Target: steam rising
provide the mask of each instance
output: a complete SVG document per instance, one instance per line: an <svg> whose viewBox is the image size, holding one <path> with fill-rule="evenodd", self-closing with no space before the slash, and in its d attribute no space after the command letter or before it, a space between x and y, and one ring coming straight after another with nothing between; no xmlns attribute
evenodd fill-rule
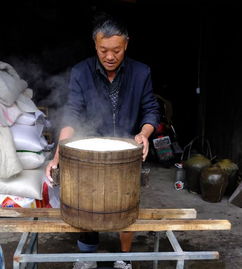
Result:
<svg viewBox="0 0 242 269"><path fill-rule="evenodd" d="M71 66L65 68L65 69L58 72L52 73L48 71L51 68L44 68L45 65L41 62L40 58L30 56L27 58L16 56L11 56L7 59L2 59L6 62L13 66L21 78L27 81L28 85L33 91L33 101L39 108L44 107L48 108L48 115L46 115L51 125L51 132L53 136L53 142L57 143L60 131L63 126L63 118L68 116L64 109L67 99L69 89L68 88ZM103 126L103 119L99 117L92 118L92 120L87 122L85 118L85 114L83 112L83 118L78 117L75 121L75 136L79 138L90 136L95 137L105 135L98 132L100 126ZM113 136L113 130L106 130L105 136ZM73 121L73 115L71 115L71 119L66 121L67 123ZM119 136L130 136L127 134L123 134Z"/></svg>
<svg viewBox="0 0 242 269"><path fill-rule="evenodd" d="M26 58L12 56L7 59L3 60L11 65L12 65L17 72L21 78L27 81L28 85L33 91L33 100L35 104L39 107L48 107L48 114L47 116L51 124L54 133L54 137L59 135L60 124L63 114L63 108L65 103L67 99L68 89L68 84L70 68L65 68L67 69L56 74L52 74L48 72L43 68L43 64L36 57Z"/></svg>

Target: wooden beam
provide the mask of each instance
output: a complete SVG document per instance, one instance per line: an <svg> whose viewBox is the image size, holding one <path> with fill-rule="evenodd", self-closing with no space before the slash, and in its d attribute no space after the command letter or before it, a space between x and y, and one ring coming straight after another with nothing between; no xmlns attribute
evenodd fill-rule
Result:
<svg viewBox="0 0 242 269"><path fill-rule="evenodd" d="M137 220L135 223L126 228L119 230L120 231L164 231L171 230L175 231L202 230L226 230L231 229L231 223L227 220ZM84 230L82 230L71 226L60 219L58 220L33 220L11 219L0 219L0 232L35 232L42 233L75 232L80 232Z"/></svg>
<svg viewBox="0 0 242 269"><path fill-rule="evenodd" d="M61 218L60 211L60 209L52 208L0 208L0 217L8 217L19 218L17 217L26 218L35 218L33 217L42 218Z"/></svg>
<svg viewBox="0 0 242 269"><path fill-rule="evenodd" d="M61 218L61 216L60 209L50 208L33 208L35 209L27 208L0 208L0 217L22 217L20 218L26 217L31 218L29 217L46 218L57 218L57 219ZM192 219L196 218L196 210L194 209L140 209L139 212L139 219Z"/></svg>
<svg viewBox="0 0 242 269"><path fill-rule="evenodd" d="M162 219L194 219L197 217L197 213L195 209L140 209L139 212L139 219L157 219L155 220Z"/></svg>

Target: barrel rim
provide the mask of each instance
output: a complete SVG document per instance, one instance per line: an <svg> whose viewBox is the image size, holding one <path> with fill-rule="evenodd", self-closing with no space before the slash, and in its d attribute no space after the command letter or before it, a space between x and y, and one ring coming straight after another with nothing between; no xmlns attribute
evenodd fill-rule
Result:
<svg viewBox="0 0 242 269"><path fill-rule="evenodd" d="M78 151L85 152L96 152L101 153L118 152L131 151L135 151L140 150L143 148L143 144L139 144L133 139L129 137L109 137L105 136L105 137L92 136L89 136L85 137L76 137L72 138L64 139L59 142L60 147L66 148L69 149L74 149ZM88 139L92 139L94 138L107 139L114 140L125 141L132 144L136 146L138 148L128 149L116 150L114 151L110 150L104 151L92 150L80 149L72 147L66 146L65 144L76 141L81 140Z"/></svg>

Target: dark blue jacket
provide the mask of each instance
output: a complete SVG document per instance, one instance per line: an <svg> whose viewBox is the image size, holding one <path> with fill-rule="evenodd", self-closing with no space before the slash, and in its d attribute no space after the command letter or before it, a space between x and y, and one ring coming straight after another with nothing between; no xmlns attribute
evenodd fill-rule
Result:
<svg viewBox="0 0 242 269"><path fill-rule="evenodd" d="M117 113L114 121L112 106L107 88L104 83L99 83L98 74L96 68L96 56L85 60L74 66L71 72L71 76L69 86L70 90L67 103L65 107L64 122L64 126L70 126L79 130L82 134L89 135L112 136L126 136L135 135L140 132L141 128L144 124L148 123L156 127L159 122L160 117L159 112L159 106L152 92L152 86L150 68L146 65L126 57L124 64L121 86L119 93L119 99Z"/></svg>

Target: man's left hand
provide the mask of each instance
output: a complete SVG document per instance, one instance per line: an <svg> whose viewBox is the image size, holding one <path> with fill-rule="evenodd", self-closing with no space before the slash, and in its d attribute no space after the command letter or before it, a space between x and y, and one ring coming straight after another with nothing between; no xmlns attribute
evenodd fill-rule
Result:
<svg viewBox="0 0 242 269"><path fill-rule="evenodd" d="M141 132L135 136L135 141L139 144L143 144L143 160L144 162L148 154L149 148L149 142L147 137Z"/></svg>

